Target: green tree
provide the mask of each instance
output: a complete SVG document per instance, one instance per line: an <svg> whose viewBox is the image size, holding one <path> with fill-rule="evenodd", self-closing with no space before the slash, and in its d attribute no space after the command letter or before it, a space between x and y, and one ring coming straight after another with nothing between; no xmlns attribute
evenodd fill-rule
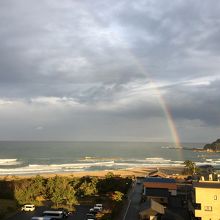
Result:
<svg viewBox="0 0 220 220"><path fill-rule="evenodd" d="M69 184L65 192L65 196L64 194L66 203L69 207L71 211L73 207L73 206L78 204L78 202L76 196L75 197L76 192Z"/></svg>
<svg viewBox="0 0 220 220"><path fill-rule="evenodd" d="M63 196L62 192L58 189L54 191L52 195L51 200L56 206L57 208L58 206L58 205L62 203L64 199L64 194Z"/></svg>
<svg viewBox="0 0 220 220"><path fill-rule="evenodd" d="M33 190L34 190L34 191L36 195L37 196L44 195L46 190L45 184L45 180L42 176L38 175L33 179L33 180L31 185Z"/></svg>
<svg viewBox="0 0 220 220"><path fill-rule="evenodd" d="M112 192L111 199L116 202L121 202L123 198L124 194L123 193L119 191L115 191L113 194Z"/></svg>
<svg viewBox="0 0 220 220"><path fill-rule="evenodd" d="M70 184L70 179L69 179L65 177L55 176L55 177L48 180L47 185L47 193L48 197L56 206L57 207L62 204L66 204L70 206L77 204L77 198L76 200L75 193L76 193L74 189Z"/></svg>
<svg viewBox="0 0 220 220"><path fill-rule="evenodd" d="M190 175L195 174L197 168L195 163L189 160L186 160L185 162L184 160L185 170L187 174L192 174Z"/></svg>
<svg viewBox="0 0 220 220"><path fill-rule="evenodd" d="M112 172L108 172L105 176L106 179L115 177L114 173Z"/></svg>
<svg viewBox="0 0 220 220"><path fill-rule="evenodd" d="M64 201L64 195L66 187L68 183L66 178L58 176L53 177L55 178L50 178L47 183L47 196L49 200L50 198L52 202L58 207L58 205Z"/></svg>
<svg viewBox="0 0 220 220"><path fill-rule="evenodd" d="M22 181L17 181L15 184L14 191L15 199L17 200L18 204L22 204L20 205L27 203L35 203L35 195L31 186L31 183L33 183L29 180L20 180Z"/></svg>
<svg viewBox="0 0 220 220"><path fill-rule="evenodd" d="M56 191L60 191L60 195L61 194L65 191L65 189L68 184L68 179L64 177L56 176L54 178L50 178L47 182L46 188L47 193L47 197L49 198L53 197L54 192Z"/></svg>
<svg viewBox="0 0 220 220"><path fill-rule="evenodd" d="M97 192L97 187L96 187L98 180L97 178L92 178L88 177L90 178L83 179L83 181L80 186L79 189L79 194L81 195L88 196L95 195Z"/></svg>

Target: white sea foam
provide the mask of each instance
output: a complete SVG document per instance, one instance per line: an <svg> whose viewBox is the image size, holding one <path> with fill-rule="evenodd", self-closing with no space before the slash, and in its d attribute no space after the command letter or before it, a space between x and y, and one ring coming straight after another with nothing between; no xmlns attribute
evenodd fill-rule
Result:
<svg viewBox="0 0 220 220"><path fill-rule="evenodd" d="M150 158L145 158L146 161L148 161L152 163L169 163L172 161L169 159L167 159L159 157L148 157Z"/></svg>
<svg viewBox="0 0 220 220"><path fill-rule="evenodd" d="M101 160L100 162L97 157L97 159L93 161L83 161L83 162L80 160L75 163L55 164L31 164L26 166L20 167L14 167L13 169L9 168L3 169L2 167L0 170L0 175L21 175L30 174L51 173L74 172L84 171L89 170L106 170L109 168L114 170L117 169L128 169L134 167L150 167L155 166L153 167L175 166L179 166L183 165L183 161L173 161L169 160L159 157L148 157L150 158L140 159L129 158L125 159L111 160L105 161Z"/></svg>
<svg viewBox="0 0 220 220"><path fill-rule="evenodd" d="M79 160L79 162L104 162L111 161L120 160L123 158L115 157L87 157L89 156L85 157L84 158Z"/></svg>
<svg viewBox="0 0 220 220"><path fill-rule="evenodd" d="M207 165L208 164L209 165L213 165L213 166L217 165L217 163L213 161L212 162L208 162L207 161L203 162L196 162L197 167L198 166Z"/></svg>
<svg viewBox="0 0 220 220"><path fill-rule="evenodd" d="M8 166L21 164L21 162L16 159L0 159L0 166Z"/></svg>
<svg viewBox="0 0 220 220"><path fill-rule="evenodd" d="M50 173L69 172L75 172L84 171L89 168L94 167L110 167L115 165L114 161L109 161L107 162L86 163L80 163L60 164L43 165L37 164L31 164L27 166L14 168L13 169L9 168L5 169L0 169L0 175L8 175L23 174L27 174L46 173Z"/></svg>
<svg viewBox="0 0 220 220"><path fill-rule="evenodd" d="M36 165L34 166L29 166L21 167L13 169L0 169L0 174L3 175L8 175L25 174L30 174L47 173L55 173L64 172L68 170L69 172L73 172L82 171L85 169L79 167L75 168L73 167L69 168L63 167L62 168L58 167L53 167L49 165Z"/></svg>
<svg viewBox="0 0 220 220"><path fill-rule="evenodd" d="M84 162L89 163L87 162L100 163L113 163L113 161L117 163L117 162L126 163L128 163L127 162L132 164L135 163L170 163L174 162L169 159L167 159L160 157L151 157L143 159L129 158L124 159L120 158L107 158L103 157L103 158L90 157L86 157L86 159L80 159L79 162ZM182 161L181 162L182 164Z"/></svg>

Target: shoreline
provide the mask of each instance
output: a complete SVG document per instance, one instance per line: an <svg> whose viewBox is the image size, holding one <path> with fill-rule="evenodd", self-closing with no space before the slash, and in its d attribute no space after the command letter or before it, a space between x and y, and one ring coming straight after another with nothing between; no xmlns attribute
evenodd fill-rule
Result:
<svg viewBox="0 0 220 220"><path fill-rule="evenodd" d="M143 177L147 176L150 172L158 170L159 171L164 173L168 176L176 176L181 175L181 171L183 170L183 166L153 166L149 167L138 167L123 169L114 170L108 169L110 170L93 171L89 171L69 172L65 172L49 173L29 174L25 174L5 175L0 175L0 180L6 179L5 180L21 179L25 179L34 177L38 175L39 175L45 178L49 178L59 175L57 176L71 177L75 177L79 178L85 176L100 177L98 178L104 177L107 173L112 172L112 173L117 176L128 177L134 176L132 177Z"/></svg>

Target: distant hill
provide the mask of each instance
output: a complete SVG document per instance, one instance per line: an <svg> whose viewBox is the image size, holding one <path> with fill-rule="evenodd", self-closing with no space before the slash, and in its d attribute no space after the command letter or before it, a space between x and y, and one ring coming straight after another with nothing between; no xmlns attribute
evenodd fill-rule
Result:
<svg viewBox="0 0 220 220"><path fill-rule="evenodd" d="M220 139L217 139L216 141L210 144L206 144L203 149L207 151L216 151L214 152L219 151L220 153Z"/></svg>

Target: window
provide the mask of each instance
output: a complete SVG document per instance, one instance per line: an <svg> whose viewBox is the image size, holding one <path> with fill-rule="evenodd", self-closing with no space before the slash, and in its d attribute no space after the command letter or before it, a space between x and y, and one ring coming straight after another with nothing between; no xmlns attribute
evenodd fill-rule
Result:
<svg viewBox="0 0 220 220"><path fill-rule="evenodd" d="M217 200L217 195L214 195L214 200Z"/></svg>
<svg viewBox="0 0 220 220"><path fill-rule="evenodd" d="M195 209L200 210L201 210L201 203L198 203L194 204Z"/></svg>
<svg viewBox="0 0 220 220"><path fill-rule="evenodd" d="M206 211L212 211L212 206L205 206L204 209Z"/></svg>

